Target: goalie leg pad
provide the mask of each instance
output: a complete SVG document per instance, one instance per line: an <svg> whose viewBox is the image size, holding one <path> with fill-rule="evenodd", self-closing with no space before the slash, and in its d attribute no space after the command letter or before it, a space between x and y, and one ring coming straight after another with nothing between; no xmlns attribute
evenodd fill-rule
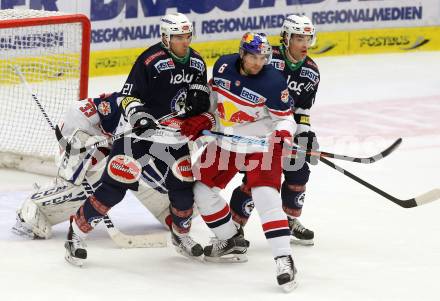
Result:
<svg viewBox="0 0 440 301"><path fill-rule="evenodd" d="M169 209L170 205L168 194L160 192L143 184L143 181L141 180L138 191L133 191L134 196L159 220L168 230L170 226L170 223L169 219L171 218Z"/></svg>
<svg viewBox="0 0 440 301"><path fill-rule="evenodd" d="M22 206L17 212L17 221L13 228L12 227L13 232L21 236L26 236L30 238L41 238L46 239L50 238L52 233L51 229L52 225L44 214L40 210L36 203L29 199L24 202Z"/></svg>
<svg viewBox="0 0 440 301"><path fill-rule="evenodd" d="M73 185L61 179L57 179L55 182L47 187L40 188L27 198L17 211L17 214L20 218L22 225L32 230L35 235L42 238L49 238L51 234L51 226L68 220L70 216L74 214L86 199L86 196L82 187Z"/></svg>

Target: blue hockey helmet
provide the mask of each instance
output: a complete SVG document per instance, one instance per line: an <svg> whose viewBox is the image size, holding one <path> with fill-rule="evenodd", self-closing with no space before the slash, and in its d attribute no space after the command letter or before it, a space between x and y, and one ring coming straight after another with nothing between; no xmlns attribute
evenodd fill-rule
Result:
<svg viewBox="0 0 440 301"><path fill-rule="evenodd" d="M256 33L246 32L243 36L240 42L240 48L239 46L240 55L247 53L258 54L262 54L266 56L266 64L270 63L272 56L272 48L268 41L267 36L263 33Z"/></svg>

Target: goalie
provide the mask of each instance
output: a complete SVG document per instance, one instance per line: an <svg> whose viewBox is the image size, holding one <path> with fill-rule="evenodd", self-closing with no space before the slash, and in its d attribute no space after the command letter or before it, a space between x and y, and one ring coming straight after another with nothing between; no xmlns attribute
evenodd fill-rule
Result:
<svg viewBox="0 0 440 301"><path fill-rule="evenodd" d="M67 156L63 151L56 159L59 168L58 175L53 182L44 187L35 184L35 191L25 200L17 211L16 222L12 229L15 234L33 239L37 238L46 239L50 238L52 226L68 220L70 216L75 214L79 207L83 204L87 197L100 183L101 176L106 164L106 158L109 152L109 148L96 148L80 154ZM89 98L74 103L68 110L60 126L63 136L70 137L70 141L74 146L77 142L82 145L95 142L111 136L115 131L119 123L121 115L118 105L120 101L119 92L110 94L103 94L97 98ZM138 191L132 192L140 202L168 229L171 223L171 219L169 211L169 201L167 193L145 176L141 178Z"/></svg>

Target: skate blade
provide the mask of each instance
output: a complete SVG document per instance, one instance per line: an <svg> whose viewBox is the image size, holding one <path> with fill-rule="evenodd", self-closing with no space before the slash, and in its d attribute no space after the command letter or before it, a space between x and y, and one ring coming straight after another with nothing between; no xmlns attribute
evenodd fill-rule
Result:
<svg viewBox="0 0 440 301"><path fill-rule="evenodd" d="M194 256L189 254L180 248L176 246L175 247L176 252L185 257L193 261L198 262L203 262L203 256L200 256L204 254L202 254L199 256Z"/></svg>
<svg viewBox="0 0 440 301"><path fill-rule="evenodd" d="M294 290L298 285L297 281L295 279L291 281L282 285L280 285L280 286L284 292L288 293Z"/></svg>
<svg viewBox="0 0 440 301"><path fill-rule="evenodd" d="M78 267L82 267L84 263L84 259L82 259L75 257L71 256L70 252L66 250L65 259L67 262L73 265Z"/></svg>
<svg viewBox="0 0 440 301"><path fill-rule="evenodd" d="M314 241L313 239L307 240L303 240L292 237L291 238L290 243L296 245L308 246L312 246L314 245Z"/></svg>
<svg viewBox="0 0 440 301"><path fill-rule="evenodd" d="M247 255L245 254L230 254L220 257L216 257L204 256L204 260L208 262L221 263L243 263L248 261Z"/></svg>

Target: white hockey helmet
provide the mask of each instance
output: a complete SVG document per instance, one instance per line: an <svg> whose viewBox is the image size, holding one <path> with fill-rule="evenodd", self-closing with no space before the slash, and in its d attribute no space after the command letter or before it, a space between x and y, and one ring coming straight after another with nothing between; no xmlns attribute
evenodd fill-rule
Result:
<svg viewBox="0 0 440 301"><path fill-rule="evenodd" d="M171 37L171 35L185 34L189 33L193 34L193 25L185 15L181 13L170 13L161 18L160 25L160 32L162 37L164 37L168 45L164 45L168 48Z"/></svg>
<svg viewBox="0 0 440 301"><path fill-rule="evenodd" d="M306 16L302 16L293 14L286 17L283 23L281 32L282 42L287 48L292 35L293 34L308 35L312 36L311 41L309 46L313 46L316 41L316 37L315 28L310 19Z"/></svg>

